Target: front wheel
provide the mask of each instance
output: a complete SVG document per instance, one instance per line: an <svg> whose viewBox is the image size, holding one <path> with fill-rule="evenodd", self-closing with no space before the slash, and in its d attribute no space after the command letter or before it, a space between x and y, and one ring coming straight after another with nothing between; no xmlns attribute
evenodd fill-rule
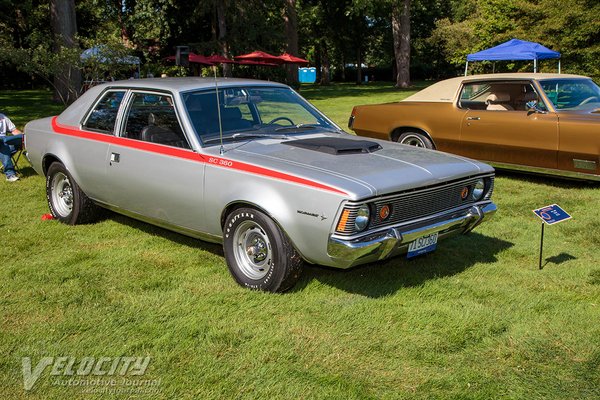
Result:
<svg viewBox="0 0 600 400"><path fill-rule="evenodd" d="M275 222L263 213L257 210L249 208L238 208L227 216L224 228L224 240L223 245L225 257L231 274L238 284L251 289L274 292L282 292L292 287L300 277L303 261L288 239Z"/></svg>
<svg viewBox="0 0 600 400"><path fill-rule="evenodd" d="M49 208L53 217L61 222L72 225L91 222L96 219L99 213L99 209L85 194L79 187L62 163L54 162L49 167L46 178L46 191Z"/></svg>
<svg viewBox="0 0 600 400"><path fill-rule="evenodd" d="M420 133L414 132L405 132L398 136L397 142L403 144L407 145L411 145L417 147L432 149L434 148L433 144L429 138L424 135Z"/></svg>

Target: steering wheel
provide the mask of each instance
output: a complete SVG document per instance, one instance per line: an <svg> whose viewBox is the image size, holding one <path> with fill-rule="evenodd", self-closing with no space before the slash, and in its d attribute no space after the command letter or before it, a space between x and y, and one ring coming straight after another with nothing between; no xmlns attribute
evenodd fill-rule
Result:
<svg viewBox="0 0 600 400"><path fill-rule="evenodd" d="M579 106L586 104L590 102L595 99L597 101L599 100L598 96L591 96L585 99L581 102L580 101Z"/></svg>
<svg viewBox="0 0 600 400"><path fill-rule="evenodd" d="M284 120L289 122L291 126L295 125L293 121L290 118L283 116L275 118L269 122L267 123L270 125L275 123L276 122Z"/></svg>

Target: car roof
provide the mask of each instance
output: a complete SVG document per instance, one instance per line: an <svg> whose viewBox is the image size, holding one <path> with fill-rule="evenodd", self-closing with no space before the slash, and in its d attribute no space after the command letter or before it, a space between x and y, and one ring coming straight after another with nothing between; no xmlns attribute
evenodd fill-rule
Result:
<svg viewBox="0 0 600 400"><path fill-rule="evenodd" d="M168 78L155 78L133 79L109 82L92 87L88 90L59 115L59 122L65 124L77 126L93 104L102 92L109 89L132 89L168 91L174 93L213 88L215 87L215 78L187 77L172 77ZM289 86L279 83L265 81L248 79L228 78L217 78L217 83L220 88L243 86L261 86L287 88Z"/></svg>
<svg viewBox="0 0 600 400"><path fill-rule="evenodd" d="M174 92L182 92L206 88L214 88L215 84L215 78L193 77L168 77L166 78L155 78L133 79L110 82L96 86L94 89L101 91L109 87L114 88L151 89L166 90ZM220 77L216 79L218 86L223 87L258 85L288 87L283 84L265 81L249 79L229 78Z"/></svg>
<svg viewBox="0 0 600 400"><path fill-rule="evenodd" d="M449 79L438 82L410 96L402 101L435 102L452 102L456 97L457 93L463 82L470 82L496 80L504 81L509 80L535 80L558 79L570 79L574 78L587 79L591 78L579 75L548 73L499 73L495 74L487 74L463 76Z"/></svg>

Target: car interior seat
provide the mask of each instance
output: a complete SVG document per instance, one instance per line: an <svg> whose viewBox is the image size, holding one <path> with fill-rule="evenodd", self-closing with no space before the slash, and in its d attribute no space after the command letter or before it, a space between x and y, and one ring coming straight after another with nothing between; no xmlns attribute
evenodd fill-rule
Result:
<svg viewBox="0 0 600 400"><path fill-rule="evenodd" d="M497 110L502 111L515 110L510 104L510 97L508 93L500 92L496 92L498 93L493 93L487 96L486 101L487 106L485 110Z"/></svg>
<svg viewBox="0 0 600 400"><path fill-rule="evenodd" d="M185 148L189 148L184 138L179 136L167 125L160 123L155 113L150 112L148 116L148 124L142 129L141 136L141 140L148 142L156 143Z"/></svg>
<svg viewBox="0 0 600 400"><path fill-rule="evenodd" d="M242 129L247 129L252 127L252 122L248 120L242 119L242 114L240 109L236 107L231 107L229 108L222 108L221 113L223 128L224 131L228 131Z"/></svg>

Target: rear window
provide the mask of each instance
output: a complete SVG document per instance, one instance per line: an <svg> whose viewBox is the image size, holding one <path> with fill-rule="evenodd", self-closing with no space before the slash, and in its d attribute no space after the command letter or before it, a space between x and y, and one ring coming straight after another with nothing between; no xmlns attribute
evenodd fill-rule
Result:
<svg viewBox="0 0 600 400"><path fill-rule="evenodd" d="M102 133L110 134L114 134L115 128L115 123L120 105L126 91L110 91L104 94L104 95L94 108L83 125L86 129Z"/></svg>

